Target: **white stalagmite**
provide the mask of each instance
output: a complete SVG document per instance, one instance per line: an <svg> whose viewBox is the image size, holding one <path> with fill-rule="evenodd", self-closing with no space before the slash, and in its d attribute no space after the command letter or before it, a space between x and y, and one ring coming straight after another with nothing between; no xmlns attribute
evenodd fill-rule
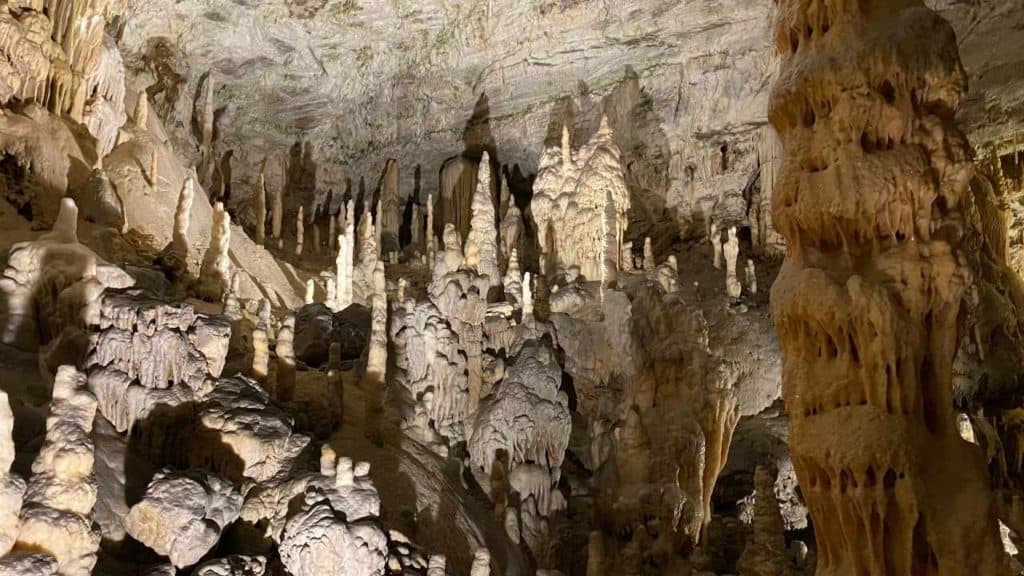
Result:
<svg viewBox="0 0 1024 576"><path fill-rule="evenodd" d="M151 188L155 188L158 186L159 172L159 161L156 149L151 151L150 160L150 166L148 178L149 178L149 184Z"/></svg>
<svg viewBox="0 0 1024 576"><path fill-rule="evenodd" d="M294 313L288 313L282 323L277 335L275 350L277 358L276 387L279 400L283 402L291 401L294 395L296 376L296 362L294 348L295 318Z"/></svg>
<svg viewBox="0 0 1024 576"><path fill-rule="evenodd" d="M747 259L745 272L748 288L751 295L757 295L757 281L754 261L751 259Z"/></svg>
<svg viewBox="0 0 1024 576"><path fill-rule="evenodd" d="M533 298L531 282L531 273L526 272L523 279L522 286L522 302L523 318L533 315Z"/></svg>
<svg viewBox="0 0 1024 576"><path fill-rule="evenodd" d="M384 263L378 260L373 276L373 291L371 303L371 330L366 371L369 381L383 383L387 361L387 301Z"/></svg>
<svg viewBox="0 0 1024 576"><path fill-rule="evenodd" d="M376 249L376 258L380 260L383 253L383 241L382 200L378 199L375 208L373 221L374 225L373 229Z"/></svg>
<svg viewBox="0 0 1024 576"><path fill-rule="evenodd" d="M306 281L305 289L304 302L306 304L310 304L314 303L315 299L315 280L311 278Z"/></svg>
<svg viewBox="0 0 1024 576"><path fill-rule="evenodd" d="M188 236L191 216L191 212L195 191L195 186L194 173L186 176L181 192L180 192L175 214L172 236L172 249L183 257L187 258L189 250Z"/></svg>
<svg viewBox="0 0 1024 576"><path fill-rule="evenodd" d="M490 576L491 572L490 566L491 562L491 556L487 548L478 548L475 553L473 561L470 570L470 576Z"/></svg>
<svg viewBox="0 0 1024 576"><path fill-rule="evenodd" d="M722 257L722 248L721 244L720 233L715 222L711 222L710 233L709 239L712 245L713 251L713 264L716 269L721 269Z"/></svg>
<svg viewBox="0 0 1024 576"><path fill-rule="evenodd" d="M354 206L351 199L346 206L347 215L344 232L338 236L338 253L336 257L336 268L335 272L337 281L335 302L327 304L335 311L343 310L352 304L353 298L354 250Z"/></svg>
<svg viewBox="0 0 1024 576"><path fill-rule="evenodd" d="M400 302L404 301L407 287L408 283L405 278L399 278L397 291L396 296L396 301Z"/></svg>
<svg viewBox="0 0 1024 576"><path fill-rule="evenodd" d="M301 256L303 251L304 233L304 207L300 205L296 219L296 235L295 256Z"/></svg>
<svg viewBox="0 0 1024 576"><path fill-rule="evenodd" d="M331 252L336 249L336 245L337 231L336 232L337 221L335 217L328 212L328 248Z"/></svg>
<svg viewBox="0 0 1024 576"><path fill-rule="evenodd" d="M433 195L429 193L427 201L427 220L425 232L426 242L426 252L429 265L433 267L433 262L435 257L436 247L436 240L434 228L434 206Z"/></svg>
<svg viewBox="0 0 1024 576"><path fill-rule="evenodd" d="M264 157L260 170L256 192L256 204L255 208L256 214L256 229L255 240L257 244L262 246L265 241L266 215L267 209L266 187L265 180L266 160Z"/></svg>
<svg viewBox="0 0 1024 576"><path fill-rule="evenodd" d="M148 121L150 109L150 106L146 90L140 90L138 94L135 107L133 113L133 122L136 127L145 130L148 128Z"/></svg>
<svg viewBox="0 0 1024 576"><path fill-rule="evenodd" d="M426 575L427 576L446 576L446 557L443 555L435 555L430 555Z"/></svg>
<svg viewBox="0 0 1024 576"><path fill-rule="evenodd" d="M269 367L269 338L266 327L259 322L252 332L253 355L251 372L253 378L262 384L266 383Z"/></svg>
<svg viewBox="0 0 1024 576"><path fill-rule="evenodd" d="M214 204L213 218L209 246L203 260L200 274L201 278L203 295L209 299L219 300L229 291L232 274L232 265L229 254L231 233L230 222L230 216L225 210L221 201Z"/></svg>
<svg viewBox="0 0 1024 576"><path fill-rule="evenodd" d="M512 298L516 304L521 306L523 299L523 279L519 263L518 250L513 248L510 255L506 272L503 278L503 287L507 299Z"/></svg>
<svg viewBox="0 0 1024 576"><path fill-rule="evenodd" d="M69 365L59 367L55 380L44 442L32 466L33 475L29 483L21 516L16 547L42 552L54 556L59 566L60 576L89 576L95 564L101 535L93 526L92 511L97 499L97 484L93 473L94 445L90 436L97 408L97 399L88 391L87 376Z"/></svg>
<svg viewBox="0 0 1024 576"><path fill-rule="evenodd" d="M651 238L647 236L644 241L643 268L646 271L653 271L655 268L655 262Z"/></svg>
<svg viewBox="0 0 1024 576"><path fill-rule="evenodd" d="M741 285L737 277L737 271L736 271L739 246L736 227L730 227L728 231L728 239L725 243L723 249L726 266L726 287L727 295L732 299L738 299L741 294Z"/></svg>
<svg viewBox="0 0 1024 576"><path fill-rule="evenodd" d="M633 246L632 242L623 242L622 251L620 259L621 261L621 270L631 272L636 268L634 267Z"/></svg>
<svg viewBox="0 0 1024 576"><path fill-rule="evenodd" d="M494 204L491 195L491 167L488 153L484 152L479 165L476 188L472 204L471 228L466 240L464 251L465 256L464 267L489 277L491 287L501 284L501 276L498 263L497 230Z"/></svg>
<svg viewBox="0 0 1024 576"><path fill-rule="evenodd" d="M331 276L326 276L325 279L326 294L325 305L334 312L338 311L336 306L337 298L337 283L335 278Z"/></svg>

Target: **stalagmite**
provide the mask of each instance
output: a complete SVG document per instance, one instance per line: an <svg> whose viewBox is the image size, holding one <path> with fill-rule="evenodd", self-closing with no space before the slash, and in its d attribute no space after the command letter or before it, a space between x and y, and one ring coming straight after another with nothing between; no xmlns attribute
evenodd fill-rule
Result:
<svg viewBox="0 0 1024 576"><path fill-rule="evenodd" d="M425 230L426 238L426 254L431 267L433 266L436 250L436 237L434 219L434 205L433 194L429 194L427 201L427 222Z"/></svg>
<svg viewBox="0 0 1024 576"><path fill-rule="evenodd" d="M739 249L739 245L736 228L731 226L728 231L728 238L723 248L726 266L726 293L729 298L735 300L739 298L741 294L741 285L737 276L737 262Z"/></svg>
<svg viewBox="0 0 1024 576"><path fill-rule="evenodd" d="M337 237L337 230L336 232L337 221L336 217L328 213L328 249L333 252L337 247L336 243Z"/></svg>
<svg viewBox="0 0 1024 576"><path fill-rule="evenodd" d="M426 576L446 576L446 565L447 563L445 555L432 555L429 559Z"/></svg>
<svg viewBox="0 0 1024 576"><path fill-rule="evenodd" d="M150 159L150 164L148 176L150 188L155 188L158 186L159 172L159 162L157 152L155 149L151 152Z"/></svg>
<svg viewBox="0 0 1024 576"><path fill-rule="evenodd" d="M383 239L382 235L384 230L381 219L382 209L382 200L378 198L374 213L373 226L375 253L375 258L380 259L385 252L382 245Z"/></svg>
<svg viewBox="0 0 1024 576"><path fill-rule="evenodd" d="M771 292L772 315L783 350L783 391L790 419L789 445L796 473L814 523L818 575L1008 574L982 453L959 437L954 417L952 371L962 320L961 302L970 281L964 223L971 206L968 186L972 168L967 141L955 125L954 115L966 91L966 76L958 60L956 37L948 24L917 0L854 2L780 0L775 25L775 47L781 55L781 67L770 99L769 118L782 140L784 155L772 199L773 223L786 240L787 255Z"/></svg>
<svg viewBox="0 0 1024 576"><path fill-rule="evenodd" d="M312 241L310 244L310 254L319 254L321 247L320 227L317 216L318 212L315 208L310 219L310 226L312 230Z"/></svg>
<svg viewBox="0 0 1024 576"><path fill-rule="evenodd" d="M275 349L277 360L276 376L277 380L276 388L279 400L284 402L291 401L294 395L296 376L296 363L294 347L295 317L294 313L289 313L285 317L277 334Z"/></svg>
<svg viewBox="0 0 1024 576"><path fill-rule="evenodd" d="M182 257L187 259L189 255L189 242L188 237L195 186L194 174L186 177L181 191L179 195L174 220L174 224L172 238L172 249Z"/></svg>
<svg viewBox="0 0 1024 576"><path fill-rule="evenodd" d="M296 256L301 256L303 252L304 232L304 206L299 206L299 207L296 219L296 243L294 252Z"/></svg>
<svg viewBox="0 0 1024 576"><path fill-rule="evenodd" d="M15 447L13 439L14 417L10 407L7 393L0 390L0 558L8 553L14 544L18 533L18 520L26 487L25 482L18 476L9 471L15 458Z"/></svg>
<svg viewBox="0 0 1024 576"><path fill-rule="evenodd" d="M632 242L623 242L620 258L622 271L631 272L635 269L634 263L633 248Z"/></svg>
<svg viewBox="0 0 1024 576"><path fill-rule="evenodd" d="M55 558L59 567L59 574L69 576L88 576L96 563L101 534L93 527L91 516L97 499L97 484L93 474L94 444L90 437L97 408L97 401L87 388L87 376L70 366L61 366L56 375L44 442L32 466L33 475L28 484L15 547L49 554Z"/></svg>
<svg viewBox="0 0 1024 576"><path fill-rule="evenodd" d="M652 271L656 268L651 238L647 236L644 241L643 252L643 269L646 271Z"/></svg>
<svg viewBox="0 0 1024 576"><path fill-rule="evenodd" d="M385 166L381 181L380 198L377 215L380 232L379 244L384 253L400 250L399 231L402 221L399 184L399 171L397 161L393 159L388 159Z"/></svg>
<svg viewBox="0 0 1024 576"><path fill-rule="evenodd" d="M709 239L711 243L713 251L713 264L716 269L721 269L722 261L722 248L720 231L718 230L716 222L712 221L710 227L710 232Z"/></svg>
<svg viewBox="0 0 1024 576"><path fill-rule="evenodd" d="M284 204L284 188L279 186L274 189L271 211L271 234L272 238L280 240L281 238L283 220Z"/></svg>
<svg viewBox="0 0 1024 576"><path fill-rule="evenodd" d="M516 304L521 306L523 301L523 280L519 262L518 250L513 248L510 255L506 272L503 278L503 287L507 298L512 298Z"/></svg>
<svg viewBox="0 0 1024 576"><path fill-rule="evenodd" d="M750 295L756 295L758 290L757 285L757 281L754 261L751 259L747 259L745 273L748 288Z"/></svg>
<svg viewBox="0 0 1024 576"><path fill-rule="evenodd" d="M140 90L137 96L136 102L133 113L133 124L138 128L144 130L148 130L148 123L150 108L149 100L145 90Z"/></svg>
<svg viewBox="0 0 1024 576"><path fill-rule="evenodd" d="M333 311L338 311L338 308L336 304L337 300L337 282L333 276L326 276L325 279L325 304Z"/></svg>
<svg viewBox="0 0 1024 576"><path fill-rule="evenodd" d="M398 286L396 294L396 299L400 302L404 300L406 295L406 291L408 284L407 280L404 278L399 278L398 282Z"/></svg>
<svg viewBox="0 0 1024 576"><path fill-rule="evenodd" d="M533 298L531 280L531 275L528 271L524 276L522 284L522 304L523 318L532 317L533 313Z"/></svg>
<svg viewBox="0 0 1024 576"><path fill-rule="evenodd" d="M266 383L269 367L269 338L266 327L261 324L257 324L252 333L253 354L251 372L253 378L262 384Z"/></svg>
<svg viewBox="0 0 1024 576"><path fill-rule="evenodd" d="M479 167L475 192L472 204L472 214L469 233L464 246L465 259L463 266L489 278L491 287L501 283L501 275L499 270L496 222L494 205L491 196L491 168L488 153L484 152Z"/></svg>
<svg viewBox="0 0 1024 576"><path fill-rule="evenodd" d="M418 250L423 247L424 235L423 228L424 224L422 210L419 203L413 203L411 211L411 223L410 227L411 243Z"/></svg>
<svg viewBox="0 0 1024 576"><path fill-rule="evenodd" d="M265 241L266 217L267 207L265 174L266 168L266 158L264 158L260 168L259 177L255 194L256 198L255 208L256 216L256 229L255 240L258 245L263 245Z"/></svg>
<svg viewBox="0 0 1024 576"><path fill-rule="evenodd" d="M213 70L208 70L204 86L204 104L201 128L200 150L201 154L201 167L203 182L209 187L212 183L212 176L214 172L216 161L213 148L214 108L214 81Z"/></svg>
<svg viewBox="0 0 1024 576"><path fill-rule="evenodd" d="M371 382L383 383L387 359L387 300L385 288L385 274L383 262L378 261L373 277L373 292L371 304L371 330L366 371Z"/></svg>
<svg viewBox="0 0 1024 576"><path fill-rule="evenodd" d="M217 202L214 207L209 246L205 255L200 272L200 290L203 297L213 300L220 300L229 291L233 268L229 253L231 239L230 216L225 210L222 203Z"/></svg>
<svg viewBox="0 0 1024 576"><path fill-rule="evenodd" d="M486 548L480 548L476 550L470 570L469 576L490 576L491 572L491 556L489 552Z"/></svg>
<svg viewBox="0 0 1024 576"><path fill-rule="evenodd" d="M311 278L306 281L305 287L304 302L306 304L310 304L314 303L315 299L315 280Z"/></svg>
<svg viewBox="0 0 1024 576"><path fill-rule="evenodd" d="M790 560L786 544L785 529L774 489L775 479L765 466L757 466L754 479L755 491L755 498L752 533L753 538L748 541L737 563L740 573L754 575L762 574L774 576L796 576L798 573Z"/></svg>

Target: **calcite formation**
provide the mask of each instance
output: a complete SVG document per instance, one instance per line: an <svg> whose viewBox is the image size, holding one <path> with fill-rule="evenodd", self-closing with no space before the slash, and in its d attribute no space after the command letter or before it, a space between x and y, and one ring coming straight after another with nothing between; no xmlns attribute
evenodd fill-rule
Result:
<svg viewBox="0 0 1024 576"><path fill-rule="evenodd" d="M489 155L485 152L480 162L475 191L471 207L472 215L470 222L470 231L466 239L464 250L465 256L463 266L488 278L491 286L499 285L501 281L498 260L498 243L494 202L491 196L491 171Z"/></svg>
<svg viewBox="0 0 1024 576"><path fill-rule="evenodd" d="M238 517L243 499L228 482L213 475L197 473L184 473L163 469L151 480L142 499L132 507L125 520L125 528L135 539L162 555L167 556L176 567L182 568L196 564L217 542L223 530Z"/></svg>
<svg viewBox="0 0 1024 576"><path fill-rule="evenodd" d="M958 57L956 40L948 25L918 1L838 3L800 0L779 2L774 41L783 61L772 96L770 118L786 150L772 200L773 224L785 238L789 251L772 291L772 311L784 352L784 392L791 420L790 446L796 471L814 521L819 574L912 574L1007 573L981 454L959 437L952 408L952 366L960 320L960 302L973 274L963 259L963 222L971 201L967 191L971 170L970 153L953 117L965 91L965 76Z"/></svg>
<svg viewBox="0 0 1024 576"><path fill-rule="evenodd" d="M94 445L90 437L98 401L87 391L87 377L72 366L61 366L56 375L45 440L32 466L32 476L27 485L14 550L31 550L52 556L56 561L59 574L71 576L89 576L96 562L101 535L93 527L91 516L97 497L96 481L93 475Z"/></svg>
<svg viewBox="0 0 1024 576"><path fill-rule="evenodd" d="M538 242L550 266L579 267L582 275L591 281L601 281L619 267L630 205L630 198L622 171L620 150L614 141L607 119L602 119L601 126L588 143L578 150L572 151L568 127L564 125L561 147L548 147L540 161L531 208L537 228Z"/></svg>
<svg viewBox="0 0 1024 576"><path fill-rule="evenodd" d="M59 335L66 326L85 327L98 321L97 295L105 288L126 288L134 284L134 280L120 268L106 262L78 240L77 229L78 210L72 199L63 199L58 219L52 230L37 240L19 243L12 246L0 284L0 289L6 297L6 316L3 332L3 343L27 349L33 349Z"/></svg>

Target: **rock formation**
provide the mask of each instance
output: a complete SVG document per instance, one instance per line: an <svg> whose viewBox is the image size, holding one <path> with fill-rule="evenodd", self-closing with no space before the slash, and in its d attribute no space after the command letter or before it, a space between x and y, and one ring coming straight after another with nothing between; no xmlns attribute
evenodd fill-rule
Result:
<svg viewBox="0 0 1024 576"><path fill-rule="evenodd" d="M606 117L599 129L587 144L574 153L571 149L568 127L564 126L561 146L546 149L540 161L531 206L541 249L551 265L564 267L579 266L582 276L595 281L604 279L606 254L619 268L630 202L621 165L621 153L614 141Z"/></svg>
<svg viewBox="0 0 1024 576"><path fill-rule="evenodd" d="M966 190L972 170L967 144L952 118L965 90L965 76L957 55L957 41L948 25L916 0L884 3L779 2L774 41L783 62L772 96L770 118L786 150L772 199L773 223L786 240L789 253L772 290L773 318L782 344L786 401L791 420L790 443L794 466L814 521L819 574L882 573L888 574L1007 573L981 454L959 437L952 408L952 362L956 351L960 301L972 275L963 258L963 220L971 202Z"/></svg>
<svg viewBox="0 0 1024 576"><path fill-rule="evenodd" d="M230 284L233 273L233 267L229 253L231 242L230 216L226 211L222 203L218 202L214 206L213 219L210 235L210 243L203 260L200 272L198 291L201 296L209 300L218 301L230 290Z"/></svg>
<svg viewBox="0 0 1024 576"><path fill-rule="evenodd" d="M489 155L485 152L480 162L475 191L471 207L472 215L470 222L470 230L465 243L465 259L463 266L488 278L491 286L498 286L501 281L498 260L498 243L494 205L491 195L491 171Z"/></svg>

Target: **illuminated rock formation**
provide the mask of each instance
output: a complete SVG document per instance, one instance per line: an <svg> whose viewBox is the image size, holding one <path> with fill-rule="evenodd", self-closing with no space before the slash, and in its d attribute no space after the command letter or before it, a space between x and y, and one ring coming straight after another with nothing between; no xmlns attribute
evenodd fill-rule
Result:
<svg viewBox="0 0 1024 576"><path fill-rule="evenodd" d="M599 129L587 144L573 154L567 127L563 127L562 147L549 147L541 157L531 207L537 227L538 238L549 272L552 266L570 267L578 266L582 275L592 281L604 280L606 272L606 258L621 269L620 258L630 204L629 194L622 171L620 150L613 140L611 130L605 117Z"/></svg>
<svg viewBox="0 0 1024 576"><path fill-rule="evenodd" d="M489 155L485 152L481 160L476 181L476 188L471 207L472 214L470 224L470 231L466 239L464 267L487 277L492 287L500 284L501 278L498 262L498 243L494 203L491 197L491 169Z"/></svg>
<svg viewBox="0 0 1024 576"><path fill-rule="evenodd" d="M400 250L399 237L399 229L402 223L399 183L399 168L396 160L390 158L386 163L381 179L380 192L380 206L378 211L379 225L381 229L380 243L382 252L387 253Z"/></svg>
<svg viewBox="0 0 1024 576"><path fill-rule="evenodd" d="M961 298L972 277L962 251L964 223L971 200L966 191L972 171L968 144L953 122L966 87L953 32L946 23L916 0L840 3L811 0L781 0L775 27L775 45L783 60L768 113L786 151L772 198L773 223L786 240L788 254L771 292L773 317L784 351L784 392L790 418L789 444L796 472L814 522L819 575L874 574L1002 574L1006 569L981 452L959 437L952 407L952 363L957 349Z"/></svg>
<svg viewBox="0 0 1024 576"><path fill-rule="evenodd" d="M161 470L151 480L141 501L134 505L125 519L125 528L132 537L162 555L167 556L176 567L182 568L196 564L217 542L223 530L237 518L242 504L242 498L229 483L213 475L197 472L183 473L170 470Z"/></svg>
<svg viewBox="0 0 1024 576"><path fill-rule="evenodd" d="M197 290L202 297L214 301L220 301L230 289L230 284L233 273L233 267L229 253L231 242L230 216L226 211L222 203L217 202L214 207L210 236L210 243L201 265L199 283Z"/></svg>
<svg viewBox="0 0 1024 576"><path fill-rule="evenodd" d="M26 490L15 548L45 553L57 560L59 574L70 576L89 576L96 562L101 535L93 527L91 516L97 497L97 484L93 475L94 445L89 435L92 430L97 401L86 389L86 376L71 366L62 366L56 375L45 441L32 467L33 475Z"/></svg>
<svg viewBox="0 0 1024 576"><path fill-rule="evenodd" d="M78 241L77 232L78 209L69 197L61 202L61 210L52 230L35 240L12 245L0 285L0 290L6 299L6 314L2 342L32 351L57 336L68 326L86 327L95 319L90 317L85 294L100 291L104 288L126 288L134 285L134 279L116 266L106 263L89 248Z"/></svg>

